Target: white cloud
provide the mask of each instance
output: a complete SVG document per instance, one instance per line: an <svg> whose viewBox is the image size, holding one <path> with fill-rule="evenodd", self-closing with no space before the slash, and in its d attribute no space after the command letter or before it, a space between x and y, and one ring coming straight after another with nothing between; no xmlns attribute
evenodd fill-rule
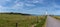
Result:
<svg viewBox="0 0 60 27"><path fill-rule="evenodd" d="M56 8L60 8L60 5L58 5L55 3L53 3L53 7Z"/></svg>
<svg viewBox="0 0 60 27"><path fill-rule="evenodd" d="M19 0L17 0L13 3L18 3Z"/></svg>
<svg viewBox="0 0 60 27"><path fill-rule="evenodd" d="M9 9L13 9L10 7L5 7L0 5L0 10Z"/></svg>
<svg viewBox="0 0 60 27"><path fill-rule="evenodd" d="M24 4L27 6L36 6L33 4Z"/></svg>
<svg viewBox="0 0 60 27"><path fill-rule="evenodd" d="M10 2L12 0L0 0L0 3L6 3L7 1Z"/></svg>
<svg viewBox="0 0 60 27"><path fill-rule="evenodd" d="M14 9L22 9L24 7L24 3L23 2L19 2L17 3L13 6L11 7Z"/></svg>
<svg viewBox="0 0 60 27"><path fill-rule="evenodd" d="M33 1L33 3L39 3L39 1Z"/></svg>
<svg viewBox="0 0 60 27"><path fill-rule="evenodd" d="M60 10L56 11L55 10L54 15L60 15Z"/></svg>
<svg viewBox="0 0 60 27"><path fill-rule="evenodd" d="M2 8L1 4L0 7L1 8Z"/></svg>
<svg viewBox="0 0 60 27"><path fill-rule="evenodd" d="M55 8L60 8L60 6L58 5L54 5Z"/></svg>
<svg viewBox="0 0 60 27"><path fill-rule="evenodd" d="M6 8L0 5L0 10L3 9L4 9Z"/></svg>
<svg viewBox="0 0 60 27"><path fill-rule="evenodd" d="M11 0L0 0L0 5L5 5L9 2L11 2Z"/></svg>
<svg viewBox="0 0 60 27"><path fill-rule="evenodd" d="M5 0L9 2L12 0Z"/></svg>
<svg viewBox="0 0 60 27"><path fill-rule="evenodd" d="M4 11L5 10L10 8L8 7L4 7L0 5L0 12Z"/></svg>
<svg viewBox="0 0 60 27"><path fill-rule="evenodd" d="M33 3L43 3L44 0L33 0Z"/></svg>

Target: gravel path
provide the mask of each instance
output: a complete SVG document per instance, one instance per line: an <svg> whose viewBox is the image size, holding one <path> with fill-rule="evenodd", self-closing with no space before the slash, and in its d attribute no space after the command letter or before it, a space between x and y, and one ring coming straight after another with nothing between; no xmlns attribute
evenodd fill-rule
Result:
<svg viewBox="0 0 60 27"><path fill-rule="evenodd" d="M52 17L48 16L47 15L46 27L60 27L60 20L58 20Z"/></svg>

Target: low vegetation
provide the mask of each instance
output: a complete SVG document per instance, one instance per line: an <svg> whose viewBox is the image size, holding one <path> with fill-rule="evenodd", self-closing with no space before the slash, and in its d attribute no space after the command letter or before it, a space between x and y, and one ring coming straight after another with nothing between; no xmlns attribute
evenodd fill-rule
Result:
<svg viewBox="0 0 60 27"><path fill-rule="evenodd" d="M60 20L60 16L52 16L55 18L59 20Z"/></svg>
<svg viewBox="0 0 60 27"><path fill-rule="evenodd" d="M45 24L47 16L44 16L44 19L40 20L42 21L38 23L35 27L43 27L44 23Z"/></svg>
<svg viewBox="0 0 60 27"><path fill-rule="evenodd" d="M0 14L0 27L16 27L16 22L17 24L17 26L20 27L32 27L32 25L37 24L36 26L42 26L44 23L46 18L44 17L46 16L30 16L17 14Z"/></svg>

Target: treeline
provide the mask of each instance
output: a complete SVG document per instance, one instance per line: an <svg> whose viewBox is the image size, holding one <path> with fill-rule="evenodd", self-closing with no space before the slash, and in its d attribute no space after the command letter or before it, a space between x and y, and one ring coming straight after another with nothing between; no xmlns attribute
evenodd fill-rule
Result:
<svg viewBox="0 0 60 27"><path fill-rule="evenodd" d="M0 13L1 14L14 14L17 15L15 14L20 15L32 15L30 14L19 13L15 13L12 12L8 13Z"/></svg>

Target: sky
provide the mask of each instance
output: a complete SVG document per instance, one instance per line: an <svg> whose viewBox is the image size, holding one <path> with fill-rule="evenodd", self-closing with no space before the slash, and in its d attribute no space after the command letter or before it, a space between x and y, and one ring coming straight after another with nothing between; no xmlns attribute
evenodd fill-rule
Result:
<svg viewBox="0 0 60 27"><path fill-rule="evenodd" d="M15 12L22 13L33 14L40 15L44 15L47 9L48 14L60 15L60 0L0 0L0 12Z"/></svg>

